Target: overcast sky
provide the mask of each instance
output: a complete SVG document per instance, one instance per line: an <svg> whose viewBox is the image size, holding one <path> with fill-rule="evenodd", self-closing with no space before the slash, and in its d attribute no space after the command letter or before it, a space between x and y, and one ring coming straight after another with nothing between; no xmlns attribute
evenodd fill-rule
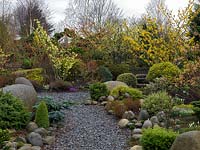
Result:
<svg viewBox="0 0 200 150"><path fill-rule="evenodd" d="M150 0L112 0L122 9L123 9L125 16L130 17L134 15L135 16L139 16L144 13L145 13L145 9L147 4ZM50 9L53 11L52 21L55 23L57 23L62 20L64 19L64 14L65 8L66 8L68 4L68 0L46 0ZM178 9L183 8L187 6L189 0L166 0L166 3L169 9L172 10L176 14Z"/></svg>

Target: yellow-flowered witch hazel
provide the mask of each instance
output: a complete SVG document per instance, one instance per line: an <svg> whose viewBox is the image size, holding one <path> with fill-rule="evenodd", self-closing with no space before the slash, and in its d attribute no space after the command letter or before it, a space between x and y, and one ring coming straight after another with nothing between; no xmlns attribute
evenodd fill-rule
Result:
<svg viewBox="0 0 200 150"><path fill-rule="evenodd" d="M56 46L51 40L51 39L46 32L42 27L40 24L41 23L37 20L36 19L37 24L37 28L35 30L33 34L34 35L33 39L33 43L35 47L39 50L40 50L40 53L47 54L47 55L50 59L53 65L56 76L64 80L66 75L73 66L75 63L79 61L77 58L77 54L66 51L66 49Z"/></svg>

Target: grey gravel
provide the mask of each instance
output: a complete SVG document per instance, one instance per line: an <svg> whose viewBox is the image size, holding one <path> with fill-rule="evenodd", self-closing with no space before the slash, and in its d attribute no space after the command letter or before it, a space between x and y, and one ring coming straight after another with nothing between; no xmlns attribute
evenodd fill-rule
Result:
<svg viewBox="0 0 200 150"><path fill-rule="evenodd" d="M58 101L69 101L79 103L78 105L72 106L71 105L70 109L65 110L65 121L64 126L57 131L56 136L56 141L54 145L44 147L44 150L127 150L128 148L127 144L129 139L131 135L130 131L127 129L120 129L117 125L118 120L112 115L108 115L103 106L96 105L92 105L87 106L83 104L86 100L90 99L89 93L85 92L77 92L75 93L39 93L40 96L50 96L54 97Z"/></svg>

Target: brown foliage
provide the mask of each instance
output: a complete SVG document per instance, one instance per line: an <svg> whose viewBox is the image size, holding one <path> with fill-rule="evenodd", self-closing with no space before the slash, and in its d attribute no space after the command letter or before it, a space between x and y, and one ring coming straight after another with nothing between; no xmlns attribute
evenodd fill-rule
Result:
<svg viewBox="0 0 200 150"><path fill-rule="evenodd" d="M127 108L129 110L133 111L133 112L138 114L141 107L140 100L134 100L130 98L126 98L128 99L124 99L123 102L124 104Z"/></svg>
<svg viewBox="0 0 200 150"><path fill-rule="evenodd" d="M127 107L123 104L124 103L120 101L116 101L115 105L113 106L113 110L115 115L120 118L122 118L123 114L127 111Z"/></svg>

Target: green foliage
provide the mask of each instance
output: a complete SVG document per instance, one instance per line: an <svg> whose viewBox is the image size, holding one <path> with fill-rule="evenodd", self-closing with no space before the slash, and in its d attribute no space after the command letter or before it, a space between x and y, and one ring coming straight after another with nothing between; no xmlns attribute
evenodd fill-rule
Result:
<svg viewBox="0 0 200 150"><path fill-rule="evenodd" d="M86 65L84 62L80 61L78 61L78 63L77 61L69 71L66 78L67 78L68 81L76 81L74 82L80 81L78 82L82 81L82 83L85 79L87 74L87 70Z"/></svg>
<svg viewBox="0 0 200 150"><path fill-rule="evenodd" d="M22 68L25 69L31 69L32 67L32 63L30 59L28 58L24 58L22 64Z"/></svg>
<svg viewBox="0 0 200 150"><path fill-rule="evenodd" d="M144 87L143 91L145 95L147 95L158 92L159 91L167 91L167 92L171 90L172 89L171 84L167 78L163 77L159 78L157 78L155 79Z"/></svg>
<svg viewBox="0 0 200 150"><path fill-rule="evenodd" d="M121 74L126 73L130 73L130 66L127 64L109 64L108 67L111 72L113 76L114 81L117 77L118 76Z"/></svg>
<svg viewBox="0 0 200 150"><path fill-rule="evenodd" d="M193 109L195 113L196 117L197 115L198 120L200 120L200 101L194 101L190 103L195 107Z"/></svg>
<svg viewBox="0 0 200 150"><path fill-rule="evenodd" d="M180 134L185 132L194 131L200 131L200 127L199 124L191 127L184 128L181 128L178 130Z"/></svg>
<svg viewBox="0 0 200 150"><path fill-rule="evenodd" d="M28 121L29 121L30 117L30 115L28 111L24 106L22 101L8 93L4 94L1 90L0 93L0 128L3 129L13 128L16 129L20 129L26 126Z"/></svg>
<svg viewBox="0 0 200 150"><path fill-rule="evenodd" d="M52 97L45 96L47 97L39 97L40 101L35 104L37 105L33 106L33 107L36 111L39 106L42 100L43 101L45 102L48 109L48 112L55 111L60 111L60 110L62 107L63 106L59 103L54 101Z"/></svg>
<svg viewBox="0 0 200 150"><path fill-rule="evenodd" d="M100 66L98 69L98 73L102 82L111 81L112 81L113 76L109 69L108 68L104 66Z"/></svg>
<svg viewBox="0 0 200 150"><path fill-rule="evenodd" d="M125 73L123 74L122 74L117 77L117 81L120 81L125 83L129 86L134 87L136 87L137 83L137 79L135 75L131 73Z"/></svg>
<svg viewBox="0 0 200 150"><path fill-rule="evenodd" d="M173 103L172 98L167 94L169 93L160 91L156 93L154 93L152 94L147 96L144 100L143 105L142 103L142 108L147 110L151 115L156 115L158 112L163 111L166 113L169 113L173 107Z"/></svg>
<svg viewBox="0 0 200 150"><path fill-rule="evenodd" d="M90 84L89 90L90 88L90 94L92 99L98 101L98 99L102 96L108 96L109 92L105 84L101 83L95 83L91 85Z"/></svg>
<svg viewBox="0 0 200 150"><path fill-rule="evenodd" d="M148 128L150 129L145 129L143 132L142 138L141 139L141 143L143 147L144 150L169 150L177 136L177 133L173 132L174 131L169 131L163 128L152 128L154 129Z"/></svg>
<svg viewBox="0 0 200 150"><path fill-rule="evenodd" d="M148 73L147 78L150 82L151 81L157 78L164 77L168 79L171 79L177 77L181 72L179 68L175 65L169 62L164 62L162 63L154 64L150 69Z"/></svg>
<svg viewBox="0 0 200 150"><path fill-rule="evenodd" d="M181 104L181 105L174 106L172 111L172 115L178 117L183 117L195 115L194 114L193 108L194 109L193 105L190 104L190 105Z"/></svg>
<svg viewBox="0 0 200 150"><path fill-rule="evenodd" d="M50 123L56 123L63 120L64 118L64 113L60 111L52 111L50 112L49 113L49 119Z"/></svg>
<svg viewBox="0 0 200 150"><path fill-rule="evenodd" d="M45 102L46 101L41 101L36 111L35 121L38 126L40 127L47 128L49 127L49 123L48 110L47 106Z"/></svg>
<svg viewBox="0 0 200 150"><path fill-rule="evenodd" d="M124 99L126 97L125 94L128 93L132 99L139 99L143 97L143 96L141 91L137 89L124 86L118 86L114 88L110 93L110 95L115 96L113 97L118 97L120 99Z"/></svg>
<svg viewBox="0 0 200 150"><path fill-rule="evenodd" d="M41 51L39 52L43 55L47 55L47 56L51 61L52 64L57 78L60 78L64 80L66 79L66 75L67 75L69 71L78 60L77 58L76 60L77 55L74 53L70 53L63 48L61 48L59 49L51 40L47 34L38 21L37 22L37 28L34 32L33 42L35 47Z"/></svg>
<svg viewBox="0 0 200 150"><path fill-rule="evenodd" d="M33 68L35 69L31 69L19 70L13 73L15 75L20 77L21 76L25 77L30 80L32 81L36 81L39 85L43 85L45 78L44 80L43 71L45 71L41 68Z"/></svg>
<svg viewBox="0 0 200 150"><path fill-rule="evenodd" d="M0 129L0 147L1 149L4 145L4 141L8 141L10 138L10 134L8 130L4 130Z"/></svg>
<svg viewBox="0 0 200 150"><path fill-rule="evenodd" d="M200 41L199 42L200 34L200 20L199 22L200 18L200 5L196 3L194 5L194 9L191 13L189 17L190 19L189 29L189 33L190 37L192 37L195 43L199 43Z"/></svg>

